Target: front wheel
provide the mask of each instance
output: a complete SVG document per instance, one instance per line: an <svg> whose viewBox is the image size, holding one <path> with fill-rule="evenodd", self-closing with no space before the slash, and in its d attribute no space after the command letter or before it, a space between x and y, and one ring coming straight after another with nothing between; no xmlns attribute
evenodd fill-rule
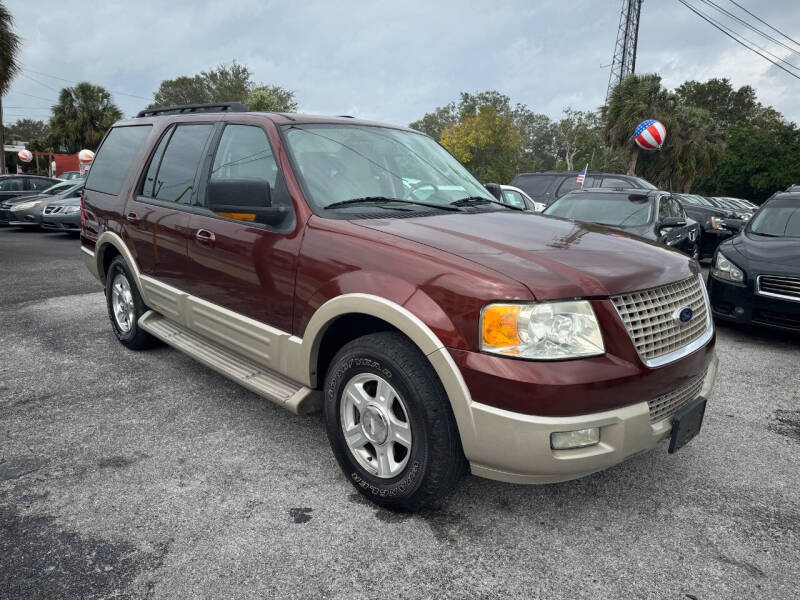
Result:
<svg viewBox="0 0 800 600"><path fill-rule="evenodd" d="M345 474L358 491L376 503L395 510L414 511L430 506L453 489L467 469L454 418L442 385L429 362L405 336L396 332L381 332L359 338L344 346L334 358L326 376L324 408L327 433L333 452Z"/></svg>

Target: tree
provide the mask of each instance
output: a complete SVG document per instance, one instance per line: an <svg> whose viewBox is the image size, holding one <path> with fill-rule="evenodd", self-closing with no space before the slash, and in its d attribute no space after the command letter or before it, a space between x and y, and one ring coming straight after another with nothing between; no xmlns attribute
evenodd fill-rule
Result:
<svg viewBox="0 0 800 600"><path fill-rule="evenodd" d="M219 102L240 102L247 105L252 110L263 111L292 112L298 109L294 96L294 92L276 85L272 86L255 83L252 79L252 74L246 66L234 61L229 65L222 64L213 69L191 76L181 76L171 80L162 81L154 96L154 102L147 108L154 108L177 105Z"/></svg>
<svg viewBox="0 0 800 600"><path fill-rule="evenodd" d="M6 139L26 141L26 142L41 141L45 140L50 135L50 130L49 126L45 121L29 119L18 119L14 124L8 126L5 131Z"/></svg>
<svg viewBox="0 0 800 600"><path fill-rule="evenodd" d="M473 113L464 112L457 123L448 127L442 131L441 143L447 149L480 181L505 183L511 180L518 170L517 162L521 154L523 146L523 137L521 131L514 123L510 115L499 113L496 107L491 105L483 105Z"/></svg>
<svg viewBox="0 0 800 600"><path fill-rule="evenodd" d="M632 135L637 125L646 118L652 118L662 121L668 129L671 111L675 104L675 97L661 86L661 77L655 74L634 75L626 78L612 90L607 105L602 107L601 112L605 125L606 141L610 147L630 147L630 159L627 171L628 175L635 175L639 151L638 147L633 143Z"/></svg>
<svg viewBox="0 0 800 600"><path fill-rule="evenodd" d="M733 124L748 120L755 117L763 108L757 101L755 91L751 86L743 86L735 91L728 79L711 79L705 82L687 81L675 89L675 93L679 102L685 105L690 105L707 110L716 130L723 133Z"/></svg>
<svg viewBox="0 0 800 600"><path fill-rule="evenodd" d="M19 70L18 55L21 44L20 38L13 31L13 17L4 4L0 3L0 173L6 173L4 145L5 141L3 124L2 97L7 93L14 78Z"/></svg>
<svg viewBox="0 0 800 600"><path fill-rule="evenodd" d="M285 89L279 86L262 86L252 89L248 94L246 100L246 104L250 110L262 112L296 112L298 105L294 98L294 92Z"/></svg>
<svg viewBox="0 0 800 600"><path fill-rule="evenodd" d="M65 152L76 152L83 148L96 149L108 129L114 122L122 117L122 113L112 101L110 93L100 86L96 86L86 82L81 82L75 86L63 88L59 95L59 102L52 109L53 113L50 122L54 140Z"/></svg>

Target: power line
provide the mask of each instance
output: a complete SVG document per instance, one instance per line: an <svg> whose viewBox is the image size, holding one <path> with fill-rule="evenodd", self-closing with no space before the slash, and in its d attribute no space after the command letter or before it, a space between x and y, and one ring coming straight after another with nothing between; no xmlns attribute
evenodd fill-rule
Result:
<svg viewBox="0 0 800 600"><path fill-rule="evenodd" d="M45 98L38 96L26 93L24 92L14 91L9 93L14 93L27 96L48 102L52 102L57 103L58 101L56 100Z"/></svg>
<svg viewBox="0 0 800 600"><path fill-rule="evenodd" d="M76 84L81 82L76 81L67 79L27 68L26 71L39 75L55 79L69 83ZM111 93L135 98L143 100L151 101L151 98L147 98L132 94L111 90L109 90Z"/></svg>
<svg viewBox="0 0 800 600"><path fill-rule="evenodd" d="M23 72L21 72L20 75L46 88L59 94L59 90L56 89L39 81Z"/></svg>
<svg viewBox="0 0 800 600"><path fill-rule="evenodd" d="M788 50L792 53L800 56L800 52L796 50L768 34L720 6L715 2L711 0L700 0L708 5L712 6L722 13L744 25L746 27L764 38L777 44Z"/></svg>
<svg viewBox="0 0 800 600"><path fill-rule="evenodd" d="M761 52L751 46L755 46L768 54L772 54L759 46L737 34L735 32L729 33L730 30L713 19L695 8L684 0L677 0L682 4L723 33L741 45L757 54L766 60L795 78L800 79L800 75L797 74L782 66Z"/></svg>
<svg viewBox="0 0 800 600"><path fill-rule="evenodd" d="M800 46L800 42L798 42L792 38L763 20L751 12L734 0L730 0L733 4L757 20L785 38L797 45Z"/></svg>

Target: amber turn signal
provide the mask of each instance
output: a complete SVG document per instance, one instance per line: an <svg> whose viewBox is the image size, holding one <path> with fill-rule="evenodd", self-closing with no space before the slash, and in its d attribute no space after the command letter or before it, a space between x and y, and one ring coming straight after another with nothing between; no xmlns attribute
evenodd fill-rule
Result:
<svg viewBox="0 0 800 600"><path fill-rule="evenodd" d="M517 328L517 322L520 311L520 305L508 304L494 304L486 307L483 312L482 331L482 341L484 346L497 347L518 346L521 342Z"/></svg>

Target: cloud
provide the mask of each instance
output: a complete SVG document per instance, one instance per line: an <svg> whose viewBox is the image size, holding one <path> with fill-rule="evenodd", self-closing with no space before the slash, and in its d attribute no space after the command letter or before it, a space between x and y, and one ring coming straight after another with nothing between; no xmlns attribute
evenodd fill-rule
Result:
<svg viewBox="0 0 800 600"><path fill-rule="evenodd" d="M302 110L330 114L344 114L404 124L458 97L459 92L496 89L540 112L556 117L567 104L580 109L594 109L604 100L611 62L619 16L618 2L472 1L312 1L291 3L255 0L193 2L189 0L83 3L13 1L6 4L15 16L18 33L24 38L23 72L4 101L8 120L20 115L45 118L63 82L40 73L75 81L84 79L107 87L127 116L146 105L162 79L191 74L235 58L252 69L256 80L294 89ZM675 86L688 79L727 77L736 85L754 85L762 102L773 104L789 118L800 121L800 108L793 99L797 81L740 47L676 2L647 2L643 4L637 72L661 72L667 85ZM758 6L758 15L790 32L800 30L800 9L795 0L775 0Z"/></svg>

